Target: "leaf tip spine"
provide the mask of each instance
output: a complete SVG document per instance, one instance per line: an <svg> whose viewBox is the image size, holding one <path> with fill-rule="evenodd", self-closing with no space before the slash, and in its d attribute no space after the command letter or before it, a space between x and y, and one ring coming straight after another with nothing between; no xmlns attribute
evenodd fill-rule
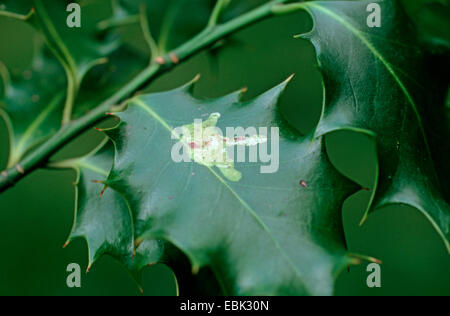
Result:
<svg viewBox="0 0 450 316"><path fill-rule="evenodd" d="M292 74L286 79L285 84L288 84L292 81L296 74L294 73Z"/></svg>
<svg viewBox="0 0 450 316"><path fill-rule="evenodd" d="M191 271L193 275L198 275L198 274L200 270L200 266L196 264L192 266L192 270Z"/></svg>
<svg viewBox="0 0 450 316"><path fill-rule="evenodd" d="M194 84L198 82L201 78L201 74L197 74L193 79L191 83Z"/></svg>
<svg viewBox="0 0 450 316"><path fill-rule="evenodd" d="M109 186L105 185L102 190L100 194L99 198L102 198L108 187Z"/></svg>
<svg viewBox="0 0 450 316"><path fill-rule="evenodd" d="M186 91L187 93L192 94L195 86L201 78L201 74L197 74L193 79L184 85L180 88L178 89Z"/></svg>
<svg viewBox="0 0 450 316"><path fill-rule="evenodd" d="M364 225L368 218L368 213L366 212L363 217L359 224L360 228L361 227Z"/></svg>
<svg viewBox="0 0 450 316"><path fill-rule="evenodd" d="M382 261L376 258L370 258L371 260L371 262L376 263L380 265L384 264L383 263Z"/></svg>

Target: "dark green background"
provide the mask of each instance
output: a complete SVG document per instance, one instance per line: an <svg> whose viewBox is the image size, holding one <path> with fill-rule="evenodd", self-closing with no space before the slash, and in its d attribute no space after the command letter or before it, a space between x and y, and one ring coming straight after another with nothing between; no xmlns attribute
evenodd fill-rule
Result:
<svg viewBox="0 0 450 316"><path fill-rule="evenodd" d="M38 171L0 197L0 295L139 295L138 290L125 270L111 258L105 257L95 264L91 272L82 278L82 289L69 289L66 285L66 266L70 263L78 263L85 269L87 262L87 248L82 240L76 241L66 249L61 249L70 231L73 218L74 190L72 183L76 176L71 172ZM316 66L314 50L308 42L293 39L293 35L307 31L312 25L306 13L292 16L268 20L241 32L232 38L232 45L221 49L214 58L209 54L203 53L159 79L149 89L153 91L168 89L184 83L199 73L203 76L196 88L195 95L202 98L219 96L245 86L249 88L248 97L255 96L284 80L293 73L297 74L282 99L282 106L286 115L302 132L307 133L316 125L319 116L322 100L321 78ZM350 252L372 255L382 260L382 289L369 289L366 285L367 274L365 265L343 272L337 282L336 295L450 295L450 258L437 234L420 213L408 207L390 207L374 213L363 227L358 226L368 200L370 192L360 192L345 202L343 219ZM372 187L376 163L373 145L363 136L342 132L328 136L327 141L331 159L339 170L364 186ZM10 67L25 70L28 66L32 46L30 42L31 30L19 23L0 17L0 59ZM144 290L147 295L175 295L175 284L171 272L164 265L146 269L144 276ZM101 139L100 135L90 132L64 150L60 155L66 157L83 154ZM8 141L4 124L0 122L0 170L6 165ZM137 43L139 47L139 39L131 39ZM132 28L126 32L135 33Z"/></svg>

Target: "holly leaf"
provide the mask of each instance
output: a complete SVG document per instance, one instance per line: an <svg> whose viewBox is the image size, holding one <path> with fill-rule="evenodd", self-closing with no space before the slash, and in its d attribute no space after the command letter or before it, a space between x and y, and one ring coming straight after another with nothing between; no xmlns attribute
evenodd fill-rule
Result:
<svg viewBox="0 0 450 316"><path fill-rule="evenodd" d="M106 178L113 162L114 150L111 142L104 142L92 152L84 157L76 159L50 164L52 168L75 169L77 175L75 183L76 201L74 224L65 246L78 237L86 240L89 251L89 263L86 271L90 271L94 263L105 254L110 255L126 267L142 290L141 281L142 270L146 267L160 262L165 247L161 242L154 240L148 240L142 243L135 250L134 241L134 227L129 207L126 200L113 190L103 191L103 183Z"/></svg>
<svg viewBox="0 0 450 316"><path fill-rule="evenodd" d="M58 62L42 45L36 44L34 55L29 69L19 74L10 74L5 65L0 65L4 86L3 93L0 99L0 115L7 124L10 140L10 156L8 165L11 167L18 163L28 150L56 132L60 128L64 101L66 82L63 69Z"/></svg>
<svg viewBox="0 0 450 316"><path fill-rule="evenodd" d="M343 200L357 190L357 186L337 172L328 160L322 140L311 141L310 137L303 138L282 117L276 104L287 83L287 81L253 100L246 102L240 102L241 92L213 100L199 101L191 95L193 83L172 91L139 96L131 100L126 111L116 115L122 120L116 128L105 131L115 144L116 152L114 166L105 184L127 199L132 210L137 244L148 239L160 239L174 245L189 257L194 273L203 267L209 267L214 273L225 294L244 295L274 295L281 294L304 295L329 295L333 293L334 280L338 272L357 260L346 253L341 214ZM204 119L203 126L215 126L224 131L226 127L264 127L274 131L266 140L262 135L244 136L222 139L226 142L263 148L262 144L277 145L276 131L280 131L279 146L279 167L275 173L261 173L262 163L236 163L228 160L224 163L208 163L209 149L199 157L194 155L197 139L189 143L184 138L195 119ZM194 161L177 163L171 158L172 150L193 154ZM176 126L185 128L184 137L177 131ZM271 154L278 152L274 146Z"/></svg>
<svg viewBox="0 0 450 316"><path fill-rule="evenodd" d="M181 293L192 294L220 293L212 281L211 274L203 272L196 276L192 275L189 263L179 251L171 245L160 240L145 240L135 247L134 225L128 202L114 190L104 190L104 183L111 168L114 156L114 149L112 143L106 140L95 149L84 157L50 164L49 167L60 169L73 169L76 173L76 180L74 184L76 200L74 223L70 234L65 246L66 248L74 239L83 238L87 243L89 255L88 272L102 256L109 255L122 264L129 272L138 285L139 289L143 294L142 273L145 268L160 263L167 265L172 269L181 285L179 289Z"/></svg>
<svg viewBox="0 0 450 316"><path fill-rule="evenodd" d="M377 209L392 204L409 205L414 207L424 214L442 238L450 253L450 208L442 194L441 188L448 188L448 167L441 169L437 163L448 160L448 152L445 145L439 146L448 135L436 135L433 131L444 122L436 122L435 119L444 120L443 110L448 83L448 78L442 81L432 77L435 68L429 66L430 59L417 44L417 33L397 1L386 0L353 2L341 1L307 2L306 7L314 19L314 29L304 37L311 41L316 50L326 89L326 98L322 117L316 131L317 137L339 130L350 130L363 133L376 140L378 150L379 168L371 209ZM381 27L370 28L361 16L371 2L381 6ZM448 65L448 58L445 63L437 66L446 69Z"/></svg>

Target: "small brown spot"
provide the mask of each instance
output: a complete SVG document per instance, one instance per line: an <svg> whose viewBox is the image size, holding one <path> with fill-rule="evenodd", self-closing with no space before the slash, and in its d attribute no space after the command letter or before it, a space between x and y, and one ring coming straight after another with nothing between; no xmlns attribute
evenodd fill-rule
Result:
<svg viewBox="0 0 450 316"><path fill-rule="evenodd" d="M164 65L166 62L164 58L162 57L156 57L155 60L155 62L159 64L160 65Z"/></svg>
<svg viewBox="0 0 450 316"><path fill-rule="evenodd" d="M38 95L33 95L32 97L32 101L35 103L39 102L40 98L40 96Z"/></svg>
<svg viewBox="0 0 450 316"><path fill-rule="evenodd" d="M15 167L17 171L21 174L24 174L25 172L24 168L20 165L18 163Z"/></svg>
<svg viewBox="0 0 450 316"><path fill-rule="evenodd" d="M306 188L308 187L308 183L304 180L301 180L299 184L303 187Z"/></svg>
<svg viewBox="0 0 450 316"><path fill-rule="evenodd" d="M180 61L178 57L173 53L170 53L170 57L171 61L175 64L178 64Z"/></svg>

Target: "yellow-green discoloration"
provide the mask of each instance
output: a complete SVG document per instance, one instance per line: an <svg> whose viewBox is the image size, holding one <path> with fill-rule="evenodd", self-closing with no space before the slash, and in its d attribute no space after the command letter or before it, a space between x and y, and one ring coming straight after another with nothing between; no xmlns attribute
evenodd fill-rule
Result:
<svg viewBox="0 0 450 316"><path fill-rule="evenodd" d="M190 158L198 164L210 167L217 167L227 180L237 182L241 180L243 174L234 168L235 163L233 158L229 156L227 147L233 147L238 145L245 146L255 146L259 144L267 142L267 137L256 135L251 136L223 137L222 131L216 127L217 123L221 116L220 113L212 113L206 121L197 120L192 124L183 126L183 136L181 140L186 146L189 151Z"/></svg>

